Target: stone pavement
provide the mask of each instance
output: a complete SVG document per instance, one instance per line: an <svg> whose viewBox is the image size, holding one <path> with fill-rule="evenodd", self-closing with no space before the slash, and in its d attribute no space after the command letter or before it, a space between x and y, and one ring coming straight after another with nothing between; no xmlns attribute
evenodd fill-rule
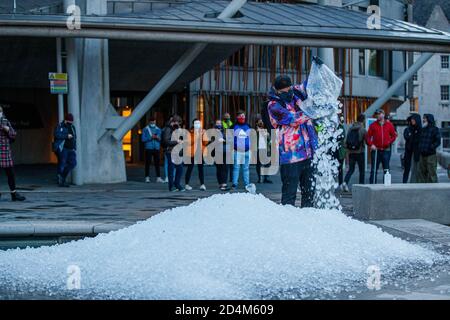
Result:
<svg viewBox="0 0 450 320"><path fill-rule="evenodd" d="M52 230L57 230L56 226L75 224L82 225L82 229L88 227L93 230L102 226L102 230L109 231L104 225L110 226L112 230L120 226L125 226L150 217L167 209L188 204L200 198L207 197L215 193L219 193L215 178L215 169L212 165L205 167L207 192L198 190L199 185L197 175L197 171L195 167L191 181L194 190L181 193L169 192L166 184L151 183L147 184L143 182L143 166L133 165L128 167L128 182L119 184L74 186L70 188L58 188L55 183L55 167L50 165L44 166L18 166L16 170L19 190L27 197L27 201L20 203L10 201L5 182L0 181L0 190L3 194L0 203L0 228L0 234L12 228L11 222L16 226L25 223L24 230L29 230L31 222L35 233L42 234L40 227L46 223L56 225ZM257 184L257 191L278 203L281 197L281 183L279 175L271 177L273 184ZM392 169L393 183L400 182L402 174L398 157L392 159ZM351 215L353 211L351 198L351 194L344 194L340 196L344 212ZM449 181L445 169L439 171L441 181ZM256 182L256 175L255 168L251 167L251 180ZM357 171L353 176L353 181L357 180ZM235 192L244 192L242 188Z"/></svg>

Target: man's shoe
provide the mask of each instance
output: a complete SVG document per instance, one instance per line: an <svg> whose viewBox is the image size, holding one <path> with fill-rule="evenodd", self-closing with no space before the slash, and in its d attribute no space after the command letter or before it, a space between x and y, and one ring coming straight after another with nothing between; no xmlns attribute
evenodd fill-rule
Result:
<svg viewBox="0 0 450 320"><path fill-rule="evenodd" d="M233 190L237 189L237 185L233 184L232 183L231 190Z"/></svg>
<svg viewBox="0 0 450 320"><path fill-rule="evenodd" d="M184 192L187 190L185 188L181 188L176 190L179 192Z"/></svg>
<svg viewBox="0 0 450 320"><path fill-rule="evenodd" d="M163 181L163 183L168 183L168 178L166 177Z"/></svg>
<svg viewBox="0 0 450 320"><path fill-rule="evenodd" d="M202 191L206 191L206 187L203 183L200 187L201 192Z"/></svg>
<svg viewBox="0 0 450 320"><path fill-rule="evenodd" d="M186 184L185 187L185 189L189 191L193 189L192 188L189 184Z"/></svg>
<svg viewBox="0 0 450 320"><path fill-rule="evenodd" d="M150 177L145 177L145 183L150 183Z"/></svg>
<svg viewBox="0 0 450 320"><path fill-rule="evenodd" d="M342 186L344 192L348 192L346 193L350 192L348 185L344 182Z"/></svg>
<svg viewBox="0 0 450 320"><path fill-rule="evenodd" d="M13 202L18 201L24 201L27 199L23 196L22 196L18 193L17 192L13 192L12 194L11 192L11 198Z"/></svg>
<svg viewBox="0 0 450 320"><path fill-rule="evenodd" d="M156 181L158 183L164 183L164 180L160 177L158 177Z"/></svg>

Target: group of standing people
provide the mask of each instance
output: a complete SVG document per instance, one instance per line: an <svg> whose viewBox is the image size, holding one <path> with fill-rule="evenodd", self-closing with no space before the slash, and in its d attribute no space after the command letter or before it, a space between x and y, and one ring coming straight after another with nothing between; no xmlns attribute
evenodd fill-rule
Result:
<svg viewBox="0 0 450 320"><path fill-rule="evenodd" d="M397 133L392 123L385 118L385 113L381 108L375 112L376 121L370 125L367 131L364 126L365 118L364 114L359 115L357 121L351 125L347 133L344 144L340 147L345 149L349 159L349 169L340 187L341 191L349 192L348 185L357 165L359 170L359 184L365 184L365 144L369 147L371 162L371 167L369 181L370 184L377 183L377 175L378 169L381 165L385 175L390 169L390 162L392 151L392 146L397 138ZM404 162L403 183L434 183L438 182L437 175L437 158L436 153L441 141L440 130L436 127L433 114L425 114L422 119L419 114L413 114L407 119L408 125L404 132L405 145Z"/></svg>
<svg viewBox="0 0 450 320"><path fill-rule="evenodd" d="M157 126L154 118L150 119L149 125L143 129L142 141L145 145L146 152L145 181L150 182L149 171L152 159L155 167L157 182L167 182L170 191L179 191L192 190L190 183L194 167L197 167L200 185L199 190L206 191L203 158L205 149L209 142L205 136L205 131L199 119L194 119L189 130L189 137L184 140L180 138L173 141L173 133L182 127L183 119L177 115L172 115L162 130ZM222 119L215 120L214 127L219 134L219 144L222 144L223 161L215 162L217 182L220 190L225 191L238 188L240 174L242 170L244 185L247 191L251 184L250 177L250 164L251 160L250 143L250 131L252 127L248 124L245 112L239 110L234 123L229 113L225 113ZM263 121L258 120L256 126L258 133L258 149L264 149L260 152L266 152L270 147L270 134L264 126ZM189 153L190 162L186 163L179 163L172 158L173 147L184 143L189 143L186 149ZM227 155L230 151L226 139L226 130L233 130L233 144L234 152L233 164L227 162ZM264 166L258 156L256 168L258 176L258 183L272 183L268 177L262 174L261 168ZM163 151L165 163L166 181L161 178L159 158L161 148ZM186 166L184 186L180 183ZM196 137L200 137L200 141L195 141ZM231 188L227 185L231 181Z"/></svg>
<svg viewBox="0 0 450 320"><path fill-rule="evenodd" d="M437 172L437 149L441 143L441 137L439 129L436 125L433 114L424 114L422 120L419 114L413 114L407 119L408 125L404 131L405 147L403 183L407 183L411 172L410 183L438 183Z"/></svg>

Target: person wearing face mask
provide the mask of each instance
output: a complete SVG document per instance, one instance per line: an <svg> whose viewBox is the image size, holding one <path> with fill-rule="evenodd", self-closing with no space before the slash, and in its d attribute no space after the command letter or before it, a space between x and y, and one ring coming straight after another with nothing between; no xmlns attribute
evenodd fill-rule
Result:
<svg viewBox="0 0 450 320"><path fill-rule="evenodd" d="M214 128L219 131L218 138L222 144L222 148L223 156L221 161L216 161L215 165L216 167L216 176L219 187L221 191L228 191L229 189L227 185L228 169L228 164L226 164L226 158L227 148L224 129L223 130L222 121L220 120L216 120ZM211 156L215 157L215 153Z"/></svg>
<svg viewBox="0 0 450 320"><path fill-rule="evenodd" d="M195 164L197 164L197 167L200 184L200 190L206 191L206 188L204 182L203 152L206 145L205 136L205 132L202 128L201 120L197 119L193 119L193 126L190 130L190 137L189 141L190 147L189 149L190 153L190 162L187 166L187 169L185 177L185 186L186 190L192 190L192 187L189 185L193 169Z"/></svg>
<svg viewBox="0 0 450 320"><path fill-rule="evenodd" d="M153 159L153 161L157 178L156 181L159 183L163 183L160 173L160 148L161 134L161 130L156 124L156 120L152 117L149 121L149 125L143 129L141 139L144 144L145 150L145 182L148 183L150 182L150 175L149 177L151 160Z"/></svg>
<svg viewBox="0 0 450 320"><path fill-rule="evenodd" d="M229 113L228 112L223 114L222 127L224 131L225 134L227 129L232 129L234 125L235 124L231 121L231 117ZM233 164L228 164L227 170L229 173L229 181L232 182L233 166Z"/></svg>
<svg viewBox="0 0 450 320"><path fill-rule="evenodd" d="M76 144L77 134L75 128L73 124L74 118L72 114L68 113L65 118L56 128L54 134L53 150L58 156L58 183L59 187L67 187L71 186L66 182L66 180L71 171L75 168L77 164L76 153Z"/></svg>
<svg viewBox="0 0 450 320"><path fill-rule="evenodd" d="M0 105L0 168L4 170L6 174L10 191L12 201L24 201L25 197L21 196L16 190L14 167L11 148L11 142L16 138L16 132L8 120L3 113L3 109Z"/></svg>
<svg viewBox="0 0 450 320"><path fill-rule="evenodd" d="M366 141L371 151L371 168L369 182L372 184L377 183L377 173L379 165L381 164L385 173L390 170L391 147L397 137L397 133L394 126L389 120L385 119L385 113L383 109L379 109L374 113L377 120L369 126L368 132L366 137Z"/></svg>
<svg viewBox="0 0 450 320"><path fill-rule="evenodd" d="M234 124L233 123L231 120L231 117L229 113L228 112L224 114L222 122L222 126L224 130L232 128Z"/></svg>
<svg viewBox="0 0 450 320"><path fill-rule="evenodd" d="M257 136L257 147L258 149L257 154L257 158L256 169L258 177L258 183L266 183L270 184L273 182L266 175L262 175L261 170L264 166L261 161L260 157L260 153L269 156L268 150L270 150L270 135L268 131L265 127L262 119L259 119L256 124Z"/></svg>
<svg viewBox="0 0 450 320"><path fill-rule="evenodd" d="M297 188L300 183L301 196L301 207L313 207L314 190L313 185L314 176L313 171L312 160L314 153L318 146L318 140L317 133L312 120L300 108L301 104L307 99L307 80L303 84L293 85L289 76L281 75L274 80L272 88L269 94L269 102L267 107L272 127L278 131L278 138L280 171L282 182L282 194L281 203L284 205L295 205L297 194Z"/></svg>
<svg viewBox="0 0 450 320"><path fill-rule="evenodd" d="M236 122L233 127L234 135L234 154L233 175L233 179L232 189L236 189L238 185L241 165L243 168L243 173L244 185L247 191L251 187L250 180L250 174L249 170L250 164L250 133L251 127L246 121L246 114L242 111L238 111Z"/></svg>
<svg viewBox="0 0 450 320"><path fill-rule="evenodd" d="M440 146L441 142L441 137L439 129L435 124L435 120L433 114L424 114L423 119L423 124L422 129L420 134L419 149L420 155L419 164L418 183L438 183L437 170L437 160L436 149Z"/></svg>
<svg viewBox="0 0 450 320"><path fill-rule="evenodd" d="M181 117L177 115L173 115L163 130L162 133L161 143L164 149L164 153L168 163L168 185L169 191L179 191L181 192L186 190L181 185L181 179L183 172L183 164L177 164L172 161L172 157L171 152L175 146L183 141L177 140L172 140L172 135L174 131L180 129L182 121Z"/></svg>
<svg viewBox="0 0 450 320"><path fill-rule="evenodd" d="M422 123L421 118L419 114L412 114L407 120L408 126L404 131L405 147L404 160L404 164L403 183L407 183L411 172L410 183L417 183L418 179L418 166L420 158L419 146L421 129L422 129Z"/></svg>

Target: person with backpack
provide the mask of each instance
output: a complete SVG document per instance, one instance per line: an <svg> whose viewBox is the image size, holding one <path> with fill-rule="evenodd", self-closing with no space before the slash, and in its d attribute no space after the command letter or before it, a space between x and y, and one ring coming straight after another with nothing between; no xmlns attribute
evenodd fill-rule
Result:
<svg viewBox="0 0 450 320"><path fill-rule="evenodd" d="M420 155L419 166L419 183L438 183L437 170L437 160L436 149L440 146L441 142L441 137L439 129L436 125L434 117L432 114L424 114L423 119L423 123L420 137L419 148Z"/></svg>
<svg viewBox="0 0 450 320"><path fill-rule="evenodd" d="M339 118L339 122L338 130L341 130L341 132L337 138L338 147L336 151L335 151L333 155L335 159L337 159L339 164L338 167L338 185L339 185L338 189L342 191L345 191L343 187L344 172L343 171L344 162L346 157L346 150L344 141L345 139L345 128L344 126L345 120L342 114L341 114Z"/></svg>
<svg viewBox="0 0 450 320"><path fill-rule="evenodd" d="M404 131L405 147L404 160L404 164L403 183L407 183L409 179L410 171L411 173L411 183L417 183L418 179L418 171L420 156L419 146L421 130L422 130L422 123L421 118L419 114L412 114L407 120L408 126Z"/></svg>
<svg viewBox="0 0 450 320"><path fill-rule="evenodd" d="M144 144L145 148L145 182L148 183L150 182L150 166L152 158L155 168L156 175L157 177L156 182L161 183L165 182L161 179L160 168L160 150L161 134L161 130L156 124L156 119L152 117L149 121L149 125L144 128L142 132L142 137L141 139Z"/></svg>
<svg viewBox="0 0 450 320"><path fill-rule="evenodd" d="M357 165L358 165L359 175L359 184L365 184L365 140L367 133L366 129L364 128L365 116L364 114L360 114L358 117L356 122L352 124L348 131L347 136L345 140L345 146L347 150L349 157L349 169L344 179L344 182L342 187L344 192L350 192L348 185Z"/></svg>
<svg viewBox="0 0 450 320"><path fill-rule="evenodd" d="M12 159L11 143L15 140L16 136L16 132L9 121L4 115L2 107L0 105L0 168L4 170L6 174L10 191L12 201L22 201L27 200L17 192L16 187L13 157Z"/></svg>
<svg viewBox="0 0 450 320"><path fill-rule="evenodd" d="M54 134L53 151L57 153L58 163L58 183L59 187L71 187L66 181L67 177L70 173L77 165L76 154L76 142L77 136L75 128L73 124L74 118L72 114L68 113L65 117L63 121L56 127Z"/></svg>

